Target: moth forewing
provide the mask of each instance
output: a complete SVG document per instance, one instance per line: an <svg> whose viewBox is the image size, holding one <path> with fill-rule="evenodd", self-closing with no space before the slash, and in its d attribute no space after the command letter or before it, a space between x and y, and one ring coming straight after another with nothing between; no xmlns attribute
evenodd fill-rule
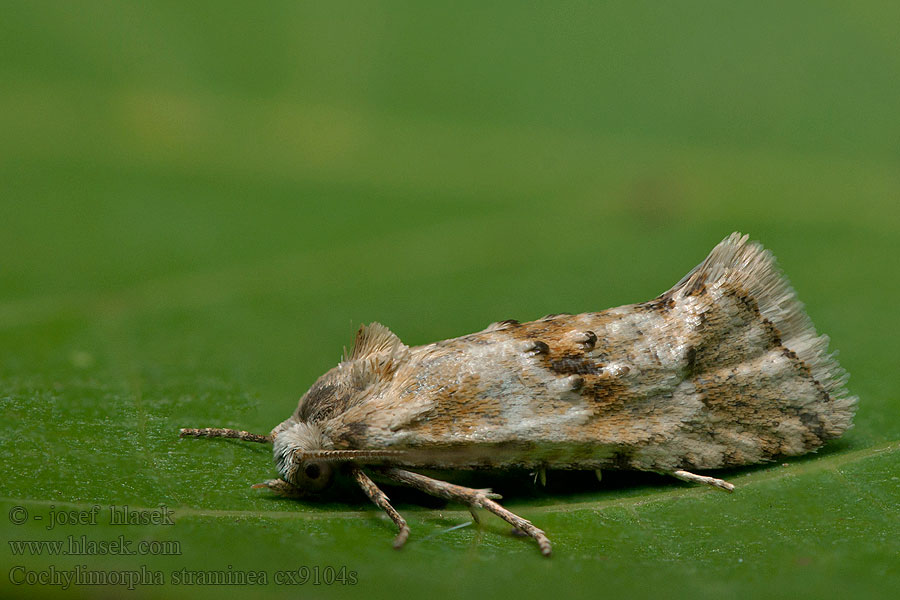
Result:
<svg viewBox="0 0 900 600"><path fill-rule="evenodd" d="M350 463L350 474L372 500L389 514L401 531L394 544L399 547L408 535L408 526L362 469L450 500L488 509L535 539L544 555L551 551L544 532L498 505L492 492L465 488L412 473L406 468L522 468L544 473L546 469L626 469L654 471L731 491L732 484L691 471L757 463L813 450L850 428L857 400L845 391L846 376L827 349L827 337L818 335L770 253L736 232L720 243L705 260L668 291L653 300L594 313L551 315L525 324L512 320L497 322L480 332L411 349L378 322L360 328L352 351L303 395L294 414L266 436L214 429L182 431L182 435L223 435L256 441L273 441L280 478L262 484L280 493L295 495L328 484L321 478L333 463Z"/></svg>

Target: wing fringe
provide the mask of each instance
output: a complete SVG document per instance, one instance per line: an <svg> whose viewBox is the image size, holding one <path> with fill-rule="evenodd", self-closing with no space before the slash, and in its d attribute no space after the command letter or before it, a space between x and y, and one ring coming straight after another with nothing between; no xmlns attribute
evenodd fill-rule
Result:
<svg viewBox="0 0 900 600"><path fill-rule="evenodd" d="M851 426L858 398L848 394L846 387L848 375L840 366L833 353L828 352L829 338L825 335L818 335L789 281L778 267L774 255L757 242L749 240L749 236L734 232L715 247L706 259L663 296L674 300L697 293L700 289L731 285L739 287L755 301L763 318L771 322L779 332L782 343L810 368L813 376L828 393L833 404L832 422L835 438Z"/></svg>

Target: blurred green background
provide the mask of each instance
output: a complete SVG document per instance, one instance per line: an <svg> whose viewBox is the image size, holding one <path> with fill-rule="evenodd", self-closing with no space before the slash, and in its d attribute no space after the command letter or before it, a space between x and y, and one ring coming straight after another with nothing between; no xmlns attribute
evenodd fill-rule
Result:
<svg viewBox="0 0 900 600"><path fill-rule="evenodd" d="M898 255L900 251L900 6L896 2L620 3L361 3L3 2L0 25L0 494L3 506L0 593L20 595L117 596L123 587L13 585L8 568L121 570L268 570L345 566L357 574L357 585L181 587L194 598L222 595L359 597L628 595L632 597L877 597L900 587L900 423L898 419ZM527 473L481 481L505 493L507 505L547 530L556 547L549 561L492 516L476 528L463 508L389 489L414 531L404 551L391 551L392 525L352 488L319 504L277 499L248 485L275 475L269 449L221 440L177 440L177 427L219 425L265 432L289 415L307 386L338 360L360 322L383 321L410 345L470 333L496 320L588 311L648 299L668 288L734 229L749 233L775 252L820 331L828 332L861 402L854 430L815 455L721 474L739 487L731 496L650 475L609 474L602 484L551 472L548 488L534 488ZM179 541L177 556L34 556L15 554L9 540L65 540L70 536ZM7 511L22 505L33 516L94 506L172 507L176 526L46 526L41 522L14 525ZM159 597L179 591L139 585L133 597Z"/></svg>

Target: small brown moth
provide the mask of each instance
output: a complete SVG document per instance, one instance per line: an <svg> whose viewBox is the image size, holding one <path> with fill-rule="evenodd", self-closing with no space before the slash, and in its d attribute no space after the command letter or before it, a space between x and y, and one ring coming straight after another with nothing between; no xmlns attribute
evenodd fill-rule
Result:
<svg viewBox="0 0 900 600"><path fill-rule="evenodd" d="M671 289L651 301L594 313L549 315L534 322L501 321L478 333L411 348L378 322L360 328L352 352L319 379L301 399L295 412L267 436L221 428L181 429L181 436L229 437L272 444L280 477L257 485L288 496L304 496L327 488L339 464L400 529L393 546L400 548L409 536L409 527L366 471L439 497L486 509L536 540L543 555L550 555L551 545L543 531L499 505L490 489L471 489L420 475L407 469L525 468L543 474L546 469L628 469L658 472L732 491L733 484L692 471L758 463L780 456L805 454L849 429L858 400L845 391L846 375L827 349L828 337L818 335L770 252L736 232L716 246L708 257Z"/></svg>

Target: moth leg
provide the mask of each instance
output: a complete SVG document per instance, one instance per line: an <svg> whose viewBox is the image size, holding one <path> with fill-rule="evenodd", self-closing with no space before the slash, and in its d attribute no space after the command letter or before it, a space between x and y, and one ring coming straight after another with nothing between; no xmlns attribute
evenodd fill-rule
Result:
<svg viewBox="0 0 900 600"><path fill-rule="evenodd" d="M353 466L351 472L353 478L366 494L372 502L386 512L397 526L399 531L393 542L393 547L398 550L404 545L410 533L410 530L405 520L391 505L388 498L366 474L359 467Z"/></svg>
<svg viewBox="0 0 900 600"><path fill-rule="evenodd" d="M244 431L225 428L181 428L179 437L220 437L233 438L245 441L249 441L261 443L272 443L271 436L255 434Z"/></svg>
<svg viewBox="0 0 900 600"><path fill-rule="evenodd" d="M281 479L270 479L261 483L253 484L250 488L257 489L266 488L283 497L292 498L307 498L312 494Z"/></svg>
<svg viewBox="0 0 900 600"><path fill-rule="evenodd" d="M732 484L723 480L711 477L699 475L683 470L679 470L669 473L673 476L683 481L695 483L700 483L714 486L729 492L733 492L735 486Z"/></svg>
<svg viewBox="0 0 900 600"><path fill-rule="evenodd" d="M500 495L492 492L487 489L473 489L438 480L398 468L385 468L378 471L393 480L415 488L435 496L464 503L472 507L481 507L496 515L531 537L537 542L542 555L547 556L551 555L551 544L543 531L535 526L529 521L518 516L499 505L494 499L499 499Z"/></svg>

